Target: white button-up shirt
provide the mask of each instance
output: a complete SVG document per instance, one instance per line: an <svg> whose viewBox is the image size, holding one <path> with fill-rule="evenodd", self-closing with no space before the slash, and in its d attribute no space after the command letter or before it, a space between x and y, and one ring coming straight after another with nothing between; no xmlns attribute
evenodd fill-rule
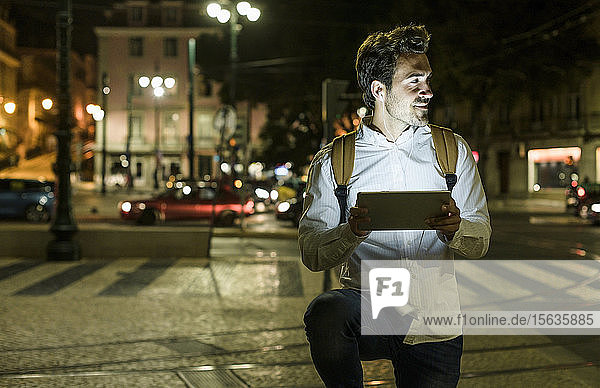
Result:
<svg viewBox="0 0 600 388"><path fill-rule="evenodd" d="M419 284L410 298L418 316L447 311L451 314L456 314L460 311L458 293L452 260L454 251L468 258L480 258L487 252L491 230L485 195L475 161L468 145L462 137L455 134L458 147L458 158L456 167L457 181L451 195L460 210L461 223L452 240L448 241L441 233L432 230L422 231L374 231L365 237L357 237L346 222L338 226L340 211L334 192L336 186L331 163L331 143L324 147L315 157L310 168L303 213L299 228L299 243L304 265L312 271L321 271L342 265L340 281L343 287L361 289L361 260L399 260L409 269L414 282ZM355 206L358 192L382 191L447 190L445 178L437 162L430 127L409 127L395 142L388 141L384 135L363 125L356 137L354 169L348 187L347 219L350 207ZM453 335L436 335L435 328L424 328L422 320L414 319L404 343L416 343L436 341L453 338L463 333L459 327ZM447 260L443 268L425 268L419 265L419 260Z"/></svg>

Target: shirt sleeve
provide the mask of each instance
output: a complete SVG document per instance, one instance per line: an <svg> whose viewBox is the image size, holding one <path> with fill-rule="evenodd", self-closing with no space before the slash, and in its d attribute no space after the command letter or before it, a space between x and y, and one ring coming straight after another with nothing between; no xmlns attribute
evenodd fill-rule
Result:
<svg viewBox="0 0 600 388"><path fill-rule="evenodd" d="M465 257L474 259L483 257L488 251L491 232L490 221L486 198L477 167L470 148L464 139L456 134L459 153L457 164L457 182L452 192L452 196L460 210L461 222L458 230L450 241L438 231L439 238L456 252Z"/></svg>
<svg viewBox="0 0 600 388"><path fill-rule="evenodd" d="M358 237L351 230L348 223L338 224L340 216L339 205L334 193L334 183L329 154L330 148L324 147L315 157L310 167L306 189L303 213L299 225L299 247L301 252L303 264L311 271L321 271L335 267L346 261L358 246L366 237Z"/></svg>

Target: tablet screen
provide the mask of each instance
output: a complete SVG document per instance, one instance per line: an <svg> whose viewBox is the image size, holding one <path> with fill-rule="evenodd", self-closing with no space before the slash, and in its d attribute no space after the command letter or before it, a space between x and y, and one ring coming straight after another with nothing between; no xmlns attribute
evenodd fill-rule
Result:
<svg viewBox="0 0 600 388"><path fill-rule="evenodd" d="M362 192L358 193L357 202L357 207L364 207L369 209L368 215L371 219L371 224L359 224L360 230L427 230L432 229L423 221L429 217L437 217L445 215L441 209L442 205L450 202L450 192L446 190L442 191L396 191L374 192Z"/></svg>

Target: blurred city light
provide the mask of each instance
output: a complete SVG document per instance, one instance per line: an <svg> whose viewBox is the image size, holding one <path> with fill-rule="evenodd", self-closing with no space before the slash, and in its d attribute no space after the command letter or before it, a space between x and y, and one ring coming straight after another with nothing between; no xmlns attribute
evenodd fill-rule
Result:
<svg viewBox="0 0 600 388"><path fill-rule="evenodd" d="M282 213L283 213L289 210L290 208L290 203L286 201L287 202L283 202L278 205L278 211Z"/></svg>
<svg viewBox="0 0 600 388"><path fill-rule="evenodd" d="M218 14L217 16L217 20L221 23L227 23L229 20L231 16L231 12L225 9L221 9Z"/></svg>
<svg viewBox="0 0 600 388"><path fill-rule="evenodd" d="M164 81L164 86L169 89L173 88L174 87L176 82L174 78L170 77L167 77Z"/></svg>
<svg viewBox="0 0 600 388"><path fill-rule="evenodd" d="M150 82L150 81L149 77L145 76L143 76L138 79L138 84L139 82L140 87L145 88L149 86Z"/></svg>
<svg viewBox="0 0 600 388"><path fill-rule="evenodd" d="M146 206L145 203L142 202L138 204L138 209L143 210L147 207Z"/></svg>
<svg viewBox="0 0 600 388"><path fill-rule="evenodd" d="M50 110L51 109L53 105L53 101L49 98L45 98L47 99L42 100L41 104L44 110Z"/></svg>
<svg viewBox="0 0 600 388"><path fill-rule="evenodd" d="M243 186L243 182L239 179L236 179L234 182L234 186L239 189Z"/></svg>
<svg viewBox="0 0 600 388"><path fill-rule="evenodd" d="M287 175L289 171L287 167L282 165L283 166L279 166L274 169L274 174L278 176L285 176Z"/></svg>
<svg viewBox="0 0 600 388"><path fill-rule="evenodd" d="M279 194L277 190L273 189L272 191L271 189L270 196L271 200L276 201L278 199L279 195Z"/></svg>
<svg viewBox="0 0 600 388"><path fill-rule="evenodd" d="M592 204L591 209L592 211L596 213L600 213L600 203L595 203L597 204Z"/></svg>
<svg viewBox="0 0 600 388"><path fill-rule="evenodd" d="M176 181L175 186L177 189L181 189L183 187L183 183L181 182L177 182Z"/></svg>
<svg viewBox="0 0 600 388"><path fill-rule="evenodd" d="M4 105L4 109L8 114L12 114L15 112L16 108L16 104L13 102L9 102L5 104Z"/></svg>
<svg viewBox="0 0 600 388"><path fill-rule="evenodd" d="M579 187L577 190L577 195L580 197L584 197L586 195L586 191L583 187Z"/></svg>
<svg viewBox="0 0 600 388"><path fill-rule="evenodd" d="M236 7L237 10L240 15L247 15L248 11L252 8L250 4L251 3L249 3L245 1L241 1L243 2L238 3Z"/></svg>
<svg viewBox="0 0 600 388"><path fill-rule="evenodd" d="M256 196L261 199L265 199L269 198L269 192L266 190L262 188L256 188L255 191Z"/></svg>
<svg viewBox="0 0 600 388"><path fill-rule="evenodd" d="M121 209L122 211L127 213L127 212L131 211L132 206L130 202L123 202L121 205Z"/></svg>
<svg viewBox="0 0 600 388"><path fill-rule="evenodd" d="M222 172L226 173L224 174L229 174L231 172L231 168L229 164L225 162L223 162L220 167Z"/></svg>
<svg viewBox="0 0 600 388"><path fill-rule="evenodd" d="M108 95L109 94L111 90L110 87L106 86L102 89L102 92L106 95Z"/></svg>
<svg viewBox="0 0 600 388"><path fill-rule="evenodd" d="M102 121L104 117L105 113L104 110L100 109L95 111L94 112L92 115L95 121Z"/></svg>
<svg viewBox="0 0 600 388"><path fill-rule="evenodd" d="M87 113L92 115L96 112L102 109L101 108L99 105L93 104L88 104L86 107L86 111Z"/></svg>
<svg viewBox="0 0 600 388"><path fill-rule="evenodd" d="M540 191L541 187L540 185L536 183L536 184L533 185L533 190L536 192Z"/></svg>
<svg viewBox="0 0 600 388"><path fill-rule="evenodd" d="M189 195L191 192L191 187L186 185L187 186L183 187L183 190L182 191L184 195Z"/></svg>
<svg viewBox="0 0 600 388"><path fill-rule="evenodd" d="M151 81L151 86L154 88L156 88L160 87L163 83L163 78L159 76L154 76Z"/></svg>
<svg viewBox="0 0 600 388"><path fill-rule="evenodd" d="M216 18L218 15L221 9L221 7L219 4L215 3L209 3L207 7L207 14L212 18Z"/></svg>
<svg viewBox="0 0 600 388"><path fill-rule="evenodd" d="M363 118L367 113L367 108L363 106L357 109L357 115L361 118Z"/></svg>
<svg viewBox="0 0 600 388"><path fill-rule="evenodd" d="M155 87L153 91L154 96L159 97L160 97L164 96L165 92L164 88L160 87Z"/></svg>
<svg viewBox="0 0 600 388"><path fill-rule="evenodd" d="M255 8L252 8L248 10L247 15L248 20L253 22L258 20L260 17L261 13L259 9Z"/></svg>

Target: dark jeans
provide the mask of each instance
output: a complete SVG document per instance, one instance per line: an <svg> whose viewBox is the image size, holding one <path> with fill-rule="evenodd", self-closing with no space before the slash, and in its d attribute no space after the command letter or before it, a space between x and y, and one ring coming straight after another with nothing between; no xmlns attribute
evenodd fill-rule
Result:
<svg viewBox="0 0 600 388"><path fill-rule="evenodd" d="M305 328L310 347L311 354L316 370L327 387L363 387L363 373L360 360L388 359L392 361L397 387L455 387L459 379L463 340L462 336L446 341L408 345L403 343L404 336L360 335L361 321L360 310L361 296L358 291L349 289L339 289L326 292L318 296L310 303L304 316Z"/></svg>

